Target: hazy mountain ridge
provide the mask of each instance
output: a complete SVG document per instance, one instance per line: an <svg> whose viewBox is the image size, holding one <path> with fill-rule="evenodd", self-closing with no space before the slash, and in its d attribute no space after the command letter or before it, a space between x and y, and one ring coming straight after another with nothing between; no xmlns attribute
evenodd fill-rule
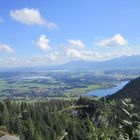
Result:
<svg viewBox="0 0 140 140"><path fill-rule="evenodd" d="M71 69L82 69L80 68L85 69L108 69L121 68L125 69L123 68L140 68L140 55L135 55L131 56L125 56L117 58L110 60L102 61L98 62L100 61L81 61L83 60L76 61L72 61L66 64L60 66L60 68Z"/></svg>
<svg viewBox="0 0 140 140"><path fill-rule="evenodd" d="M110 59L112 60L100 61L91 61L79 60L71 61L67 63L61 65L45 66L39 66L23 67L7 68L1 68L0 71L22 71L24 72L29 71L37 71L54 70L98 70L115 69L135 69L140 68L140 55L134 55L132 56L123 56L118 58Z"/></svg>

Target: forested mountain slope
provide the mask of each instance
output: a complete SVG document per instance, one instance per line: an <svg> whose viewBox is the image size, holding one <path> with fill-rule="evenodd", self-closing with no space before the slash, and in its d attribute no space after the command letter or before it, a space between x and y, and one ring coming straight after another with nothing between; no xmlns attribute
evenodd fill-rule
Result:
<svg viewBox="0 0 140 140"><path fill-rule="evenodd" d="M140 77L138 78L137 78L129 82L129 83L116 93L112 95L107 97L107 98L112 99L116 99L131 98L133 100L139 100L140 98Z"/></svg>

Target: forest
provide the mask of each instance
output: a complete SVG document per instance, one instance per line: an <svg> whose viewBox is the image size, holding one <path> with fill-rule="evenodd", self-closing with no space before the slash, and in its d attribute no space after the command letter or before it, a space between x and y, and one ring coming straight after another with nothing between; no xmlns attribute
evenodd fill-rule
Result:
<svg viewBox="0 0 140 140"><path fill-rule="evenodd" d="M62 100L42 100L34 102L19 102L15 100L11 101L9 99L0 102L0 136L4 135L4 133L8 133L12 135L20 136L20 140L125 140L129 139L134 140L140 140L140 112L138 104L130 99L113 100L109 100L105 98L100 100L96 100L85 97L81 97L77 100L66 101Z"/></svg>
<svg viewBox="0 0 140 140"><path fill-rule="evenodd" d="M79 98L59 99L40 98L36 99L15 99L7 98L0 100L0 137L7 135L19 137L20 140L140 140L140 110L139 106L140 92L140 77L130 81L126 86L114 94L99 98L100 99L84 96L80 96Z"/></svg>

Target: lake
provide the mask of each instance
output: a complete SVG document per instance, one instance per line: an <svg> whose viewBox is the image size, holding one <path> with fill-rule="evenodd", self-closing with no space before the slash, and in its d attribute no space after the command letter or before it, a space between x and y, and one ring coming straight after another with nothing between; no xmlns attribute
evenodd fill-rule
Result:
<svg viewBox="0 0 140 140"><path fill-rule="evenodd" d="M115 86L110 88L100 89L94 90L89 92L83 95L86 96L95 96L102 97L116 93L116 92L124 87L128 82L129 81L124 81L119 83Z"/></svg>

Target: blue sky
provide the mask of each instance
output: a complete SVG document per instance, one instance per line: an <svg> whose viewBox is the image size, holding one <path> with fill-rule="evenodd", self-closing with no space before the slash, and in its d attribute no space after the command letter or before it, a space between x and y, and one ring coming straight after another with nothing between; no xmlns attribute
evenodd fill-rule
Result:
<svg viewBox="0 0 140 140"><path fill-rule="evenodd" d="M140 1L138 0L70 0L42 0L38 1L32 0L13 0L10 3L9 0L0 0L0 67L11 66L9 67L17 66L52 65L65 63L72 60L79 60L100 61L108 59L111 59L125 55L131 55L140 54L140 7L139 9Z"/></svg>

